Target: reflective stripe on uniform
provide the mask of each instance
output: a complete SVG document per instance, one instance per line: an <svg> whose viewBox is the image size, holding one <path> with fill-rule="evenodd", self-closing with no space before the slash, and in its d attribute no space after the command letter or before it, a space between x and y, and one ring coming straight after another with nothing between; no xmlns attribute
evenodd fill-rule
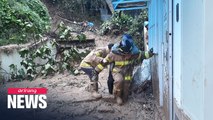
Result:
<svg viewBox="0 0 213 120"><path fill-rule="evenodd" d="M112 72L117 73L119 71L117 69L113 68Z"/></svg>
<svg viewBox="0 0 213 120"><path fill-rule="evenodd" d="M149 52L147 50L145 53L145 57L148 58L149 58Z"/></svg>
<svg viewBox="0 0 213 120"><path fill-rule="evenodd" d="M80 67L91 67L91 65L87 64L89 63L83 62L80 64Z"/></svg>
<svg viewBox="0 0 213 120"><path fill-rule="evenodd" d="M132 63L131 61L115 61L115 66L124 66L128 65Z"/></svg>
<svg viewBox="0 0 213 120"><path fill-rule="evenodd" d="M124 79L125 80L132 80L132 78L129 74L129 76L125 76Z"/></svg>
<svg viewBox="0 0 213 120"><path fill-rule="evenodd" d="M124 51L120 48L119 47L119 51L123 51L122 52Z"/></svg>
<svg viewBox="0 0 213 120"><path fill-rule="evenodd" d="M102 64L98 64L97 67L101 70L105 69L104 68Z"/></svg>
<svg viewBox="0 0 213 120"><path fill-rule="evenodd" d="M108 61L106 62L110 62L112 61L108 58L110 57L106 57L104 60Z"/></svg>
<svg viewBox="0 0 213 120"><path fill-rule="evenodd" d="M99 51L98 53L97 51L96 56L101 57L101 53Z"/></svg>

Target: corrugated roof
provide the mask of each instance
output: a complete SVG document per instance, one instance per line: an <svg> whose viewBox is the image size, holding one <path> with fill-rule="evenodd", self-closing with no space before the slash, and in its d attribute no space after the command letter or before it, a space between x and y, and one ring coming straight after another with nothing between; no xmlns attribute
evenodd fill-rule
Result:
<svg viewBox="0 0 213 120"><path fill-rule="evenodd" d="M143 9L147 8L148 2L149 1L151 0L112 0L112 4L115 11L122 10L132 10L139 9Z"/></svg>

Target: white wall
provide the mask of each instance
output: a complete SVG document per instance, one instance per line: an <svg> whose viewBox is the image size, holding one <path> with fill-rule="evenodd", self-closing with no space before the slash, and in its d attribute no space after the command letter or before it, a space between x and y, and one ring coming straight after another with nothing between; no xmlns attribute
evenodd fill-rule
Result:
<svg viewBox="0 0 213 120"><path fill-rule="evenodd" d="M211 0L205 0L204 3L204 13L205 11L204 18L204 38L202 39L206 40L204 42L204 69L205 67L204 76L204 97L205 95L204 104L204 120L212 120L213 118L212 110L213 106L213 94L212 96L213 88L213 52L212 54L213 48L213 12L212 14L213 9L212 4L213 6L213 1Z"/></svg>
<svg viewBox="0 0 213 120"><path fill-rule="evenodd" d="M182 30L181 51L181 71L182 83L181 100L183 111L193 120L203 120L203 114L204 106L203 108L204 98L204 86L203 88L204 82L204 61L205 63L204 54L205 50L204 41L204 5L203 0L186 0L182 1L182 20L183 26Z"/></svg>
<svg viewBox="0 0 213 120"><path fill-rule="evenodd" d="M212 112L213 104L213 98L212 94L213 88L213 54L211 53L213 50L213 42L212 38L213 24L213 13L212 15L213 7L213 1L209 0L174 0L173 3L173 55L173 89L174 97L180 110L182 110L190 119L195 120L212 120L213 118ZM166 50L168 45L165 44L166 41L165 30L167 30L168 24L165 20L167 15L166 5L169 5L168 1L160 0L151 0L149 7L149 48L153 47L158 53L158 56L154 58L158 63L159 90L160 98L160 104L164 103L162 97L164 93L165 85L166 85L164 69L165 61ZM176 22L176 3L179 3L180 8L179 9L179 22ZM160 4L163 6L163 12L160 12ZM163 25L163 28L159 27ZM161 13L162 15L162 20L161 17ZM161 2L164 4L159 3Z"/></svg>
<svg viewBox="0 0 213 120"><path fill-rule="evenodd" d="M11 51L11 53L9 54L4 53L6 52L0 51L0 58L1 66L0 64L1 68L2 68L8 72L6 73L10 73L11 72L9 66L12 64L17 65L18 70L19 69L24 67L21 67L20 63L22 60L22 59L19 54L18 52L19 50L20 49L24 47L28 47L27 45L23 45L23 46L19 48L17 46L19 45L13 45L16 46L12 48L12 46L11 48L9 44L6 48L5 46L5 49L10 49ZM45 44L52 50L51 56L54 58L56 53L56 48L52 47L51 43L48 40ZM0 73L7 81L8 80L10 76L7 74L5 74L4 75L4 71L0 71ZM45 63L45 61L39 58L34 61L40 63ZM1 72L2 72L3 72L2 74Z"/></svg>
<svg viewBox="0 0 213 120"><path fill-rule="evenodd" d="M181 0L174 0L173 5L173 83L174 89L173 87L175 101L180 108L181 104L181 73L181 58L182 60L181 51L181 39L182 41L181 34L182 17L181 10ZM177 4L179 4L179 19L177 22L176 12L178 14L176 11L178 10L176 8Z"/></svg>
<svg viewBox="0 0 213 120"><path fill-rule="evenodd" d="M185 113L193 120L213 120L212 110L213 106L212 100L213 102L212 90L213 92L213 82L212 80L213 76L212 72L213 62L213 54L211 53L213 50L212 32L213 30L213 18L212 13L213 9L212 4L213 6L213 1L209 0L188 0L183 2L183 17L182 21L183 25L182 32L182 39L181 44L182 48L181 53L182 58L181 59L181 76L182 80L181 84L181 96L180 100L182 104L182 108Z"/></svg>
<svg viewBox="0 0 213 120"><path fill-rule="evenodd" d="M12 64L18 65L17 66L18 70L21 66L20 63L22 60L19 54L18 55L18 51L16 49L11 51L13 52L9 54L7 54L1 51L0 53L0 57L1 67L2 68L8 72L9 74L10 72L10 70L9 65ZM8 79L9 75L8 77L8 74L3 74L5 75L1 74L6 78L4 79Z"/></svg>

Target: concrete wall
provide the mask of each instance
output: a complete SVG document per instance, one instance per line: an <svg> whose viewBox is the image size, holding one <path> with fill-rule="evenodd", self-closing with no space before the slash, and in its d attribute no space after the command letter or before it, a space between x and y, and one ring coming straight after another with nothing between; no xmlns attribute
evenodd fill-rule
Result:
<svg viewBox="0 0 213 120"><path fill-rule="evenodd" d="M181 63L182 89L181 96L182 108L185 113L193 120L203 120L203 102L204 95L203 97L204 89L204 56L204 5L202 0L184 0L186 1L182 1L182 24L183 22L181 45L181 54L182 58Z"/></svg>
<svg viewBox="0 0 213 120"><path fill-rule="evenodd" d="M17 68L20 68L21 67L20 63L22 60L22 59L18 53L18 50L16 49L14 49L9 52L12 52L8 54L8 53L1 51L0 54L0 59L1 65L0 67L6 71L1 71L3 72L8 71L6 72L10 73L10 70L9 65L13 64L17 65ZM5 74L1 73L2 76L6 79L10 78L9 77L8 74Z"/></svg>
<svg viewBox="0 0 213 120"><path fill-rule="evenodd" d="M175 109L175 114L179 119L206 120L212 120L212 113L211 111L213 107L213 98L211 95L211 91L213 91L213 84L212 80L213 76L212 72L213 60L213 56L209 52L213 50L212 46L213 44L212 38L213 20L212 12L213 8L212 7L213 1L207 0L188 0L182 1L178 0L174 0L175 5L177 1L181 4L180 9L181 13L180 18L180 23L175 23L175 10L173 15L174 17L174 78L174 100L175 98L174 105L179 109Z"/></svg>
<svg viewBox="0 0 213 120"><path fill-rule="evenodd" d="M28 47L32 45L29 44L25 44L27 45L15 45L1 46L0 49L0 64L1 62L0 66L2 69L4 69L0 71L0 75L4 77L5 80L7 80L11 77L7 74L3 74L6 72L2 71L4 70L8 73L10 73L11 72L9 66L12 64L17 65L18 70L19 69L24 67L21 67L20 63L22 60L22 59L19 54L18 51L22 48ZM49 42L45 42L45 43L52 51L51 56L54 57L55 57L56 51L56 49L52 47L51 43ZM35 63L36 62L41 63L45 63L45 61L41 59L36 59ZM39 42L38 45L41 45ZM45 40L43 41L46 41L46 37ZM7 52L8 50L9 52L9 53Z"/></svg>
<svg viewBox="0 0 213 120"><path fill-rule="evenodd" d="M204 80L204 95L205 97L203 103L204 101L204 120L212 120L213 118L212 112L213 104L213 98L212 94L213 88L213 74L212 70L213 64L213 55L212 53L213 49L212 44L213 46L213 38L212 34L213 28L213 17L212 13L213 9L212 4L213 6L213 1L211 0L205 0L204 3L204 38L202 39L206 40L204 42L204 56L203 54L204 60Z"/></svg>

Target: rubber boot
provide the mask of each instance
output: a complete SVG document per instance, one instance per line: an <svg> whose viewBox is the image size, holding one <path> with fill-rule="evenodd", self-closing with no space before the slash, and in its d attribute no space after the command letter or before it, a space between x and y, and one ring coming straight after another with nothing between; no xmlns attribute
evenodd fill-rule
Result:
<svg viewBox="0 0 213 120"><path fill-rule="evenodd" d="M130 82L129 81L125 81L124 83L123 96L122 95L123 99L122 97L124 103L125 102L128 100L129 92Z"/></svg>
<svg viewBox="0 0 213 120"><path fill-rule="evenodd" d="M123 88L123 79L124 79L122 74L120 73L113 73L113 77L115 81L114 82L113 91L116 101L118 105L122 105L123 104L122 95L123 90L122 92Z"/></svg>
<svg viewBox="0 0 213 120"><path fill-rule="evenodd" d="M97 99L103 98L101 97L103 96L99 93L98 92L98 83L96 82L91 82L90 85L92 98L93 97Z"/></svg>

